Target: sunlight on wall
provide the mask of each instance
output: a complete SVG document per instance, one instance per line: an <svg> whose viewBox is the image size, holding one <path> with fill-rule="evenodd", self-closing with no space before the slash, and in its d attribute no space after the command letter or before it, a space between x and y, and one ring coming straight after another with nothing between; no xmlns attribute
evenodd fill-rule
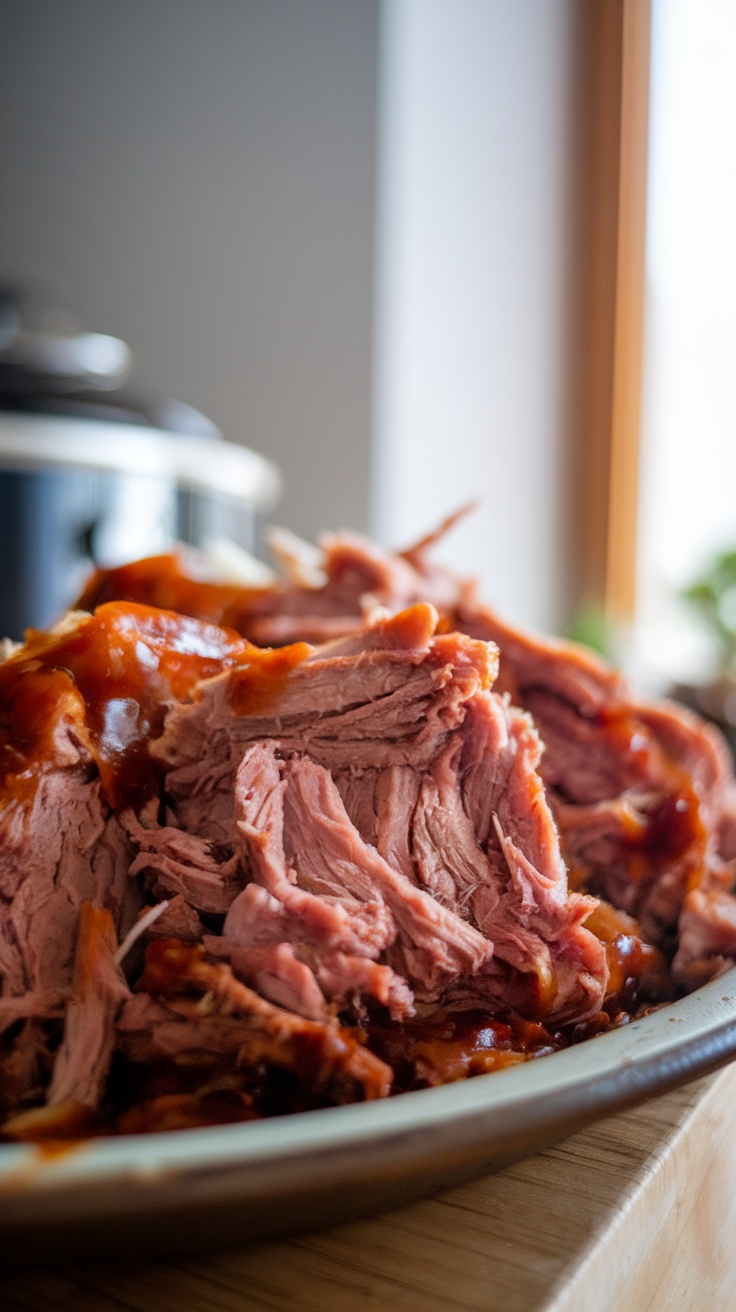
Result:
<svg viewBox="0 0 736 1312"><path fill-rule="evenodd" d="M675 594L694 577L715 551L736 547L736 5L733 0L654 0L653 41L642 487L640 524L640 662L644 668L686 677L701 674L708 655Z"/></svg>
<svg viewBox="0 0 736 1312"><path fill-rule="evenodd" d="M566 614L567 542L564 510L567 430L568 312L571 261L568 242L573 146L575 9L569 0L487 3L483 0L384 0L376 292L376 449L372 528L379 540L404 545L474 497L482 507L442 544L438 556L462 572L480 576L485 595L508 616L539 628L557 628Z"/></svg>

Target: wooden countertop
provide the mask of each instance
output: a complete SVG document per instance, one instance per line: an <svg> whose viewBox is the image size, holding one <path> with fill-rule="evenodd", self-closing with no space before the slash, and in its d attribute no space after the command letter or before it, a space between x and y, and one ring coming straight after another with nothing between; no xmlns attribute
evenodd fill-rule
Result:
<svg viewBox="0 0 736 1312"><path fill-rule="evenodd" d="M0 1306L4 1312L227 1312L394 1312L690 1312L732 1312L736 1305L736 1066L599 1124L494 1175L377 1218L234 1252L163 1261L33 1269L0 1278Z"/></svg>

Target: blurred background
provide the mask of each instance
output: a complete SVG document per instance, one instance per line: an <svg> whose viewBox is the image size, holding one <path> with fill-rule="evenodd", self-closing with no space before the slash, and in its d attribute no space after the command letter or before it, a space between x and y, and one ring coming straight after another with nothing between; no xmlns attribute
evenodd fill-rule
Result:
<svg viewBox="0 0 736 1312"><path fill-rule="evenodd" d="M641 477L636 624L639 666L644 670L666 669L683 681L716 676L720 666L733 673L736 644L736 226L736 5L730 0L655 0L652 17L651 111L648 190L645 327L641 436ZM700 593L699 607L683 604L682 591Z"/></svg>
<svg viewBox="0 0 736 1312"><path fill-rule="evenodd" d="M485 595L514 620L559 632L582 631L628 659L649 683L689 677L722 658L678 597L718 553L736 547L736 256L736 7L731 0L580 0L208 0L4 0L0 46L0 159L5 197L0 213L0 279L69 309L84 328L123 339L131 349L137 390L194 406L229 439L261 452L282 471L283 496L273 516L302 535L347 525L401 547L472 497L481 505L440 548L445 561L482 578Z"/></svg>

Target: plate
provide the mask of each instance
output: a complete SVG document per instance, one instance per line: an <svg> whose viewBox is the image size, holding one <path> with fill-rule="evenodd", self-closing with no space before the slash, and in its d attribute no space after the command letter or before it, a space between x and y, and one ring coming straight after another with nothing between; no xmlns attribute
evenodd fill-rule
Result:
<svg viewBox="0 0 736 1312"><path fill-rule="evenodd" d="M623 1028L522 1065L450 1085L404 1094L393 1099L296 1114L271 1120L157 1134L91 1140L62 1148L12 1144L0 1147L0 1253L5 1264L37 1259L41 1249L45 1260L172 1252L230 1246L299 1229L310 1229L387 1209L510 1163L596 1120L714 1070L736 1056L736 967L689 996Z"/></svg>

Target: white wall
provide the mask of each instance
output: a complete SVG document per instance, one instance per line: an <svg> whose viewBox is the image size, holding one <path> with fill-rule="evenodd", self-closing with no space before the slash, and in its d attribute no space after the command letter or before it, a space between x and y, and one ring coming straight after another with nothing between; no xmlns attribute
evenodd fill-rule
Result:
<svg viewBox="0 0 736 1312"><path fill-rule="evenodd" d="M94 329L120 334L134 348L140 384L199 406L226 432L273 456L284 471L287 492L278 517L307 535L325 526L371 527L390 543L406 542L470 496L480 496L484 508L449 540L444 553L463 570L482 573L488 595L511 615L538 625L558 626L565 611L567 579L565 520L568 223L573 127L575 16L584 0L383 0L239 0L4 0L0 44L0 276L27 275L45 282ZM380 99L380 158L376 166L376 101ZM376 86L380 7L382 72Z"/></svg>
<svg viewBox="0 0 736 1312"><path fill-rule="evenodd" d="M567 0L383 0L376 406L378 452L372 516L378 535L392 542L407 542L469 498L480 497L483 509L454 533L444 549L446 559L482 575L487 595L509 615L538 626L557 627L565 610L567 546L565 516L568 308L570 276L569 212L573 159L575 5Z"/></svg>
<svg viewBox="0 0 736 1312"><path fill-rule="evenodd" d="M338 520L365 528L368 514L377 0L4 0L0 20L0 277L29 276L45 283L81 315L87 327L123 336L133 347L141 386L187 401L206 412L227 434L271 455L284 469L286 491L279 515L305 534Z"/></svg>

